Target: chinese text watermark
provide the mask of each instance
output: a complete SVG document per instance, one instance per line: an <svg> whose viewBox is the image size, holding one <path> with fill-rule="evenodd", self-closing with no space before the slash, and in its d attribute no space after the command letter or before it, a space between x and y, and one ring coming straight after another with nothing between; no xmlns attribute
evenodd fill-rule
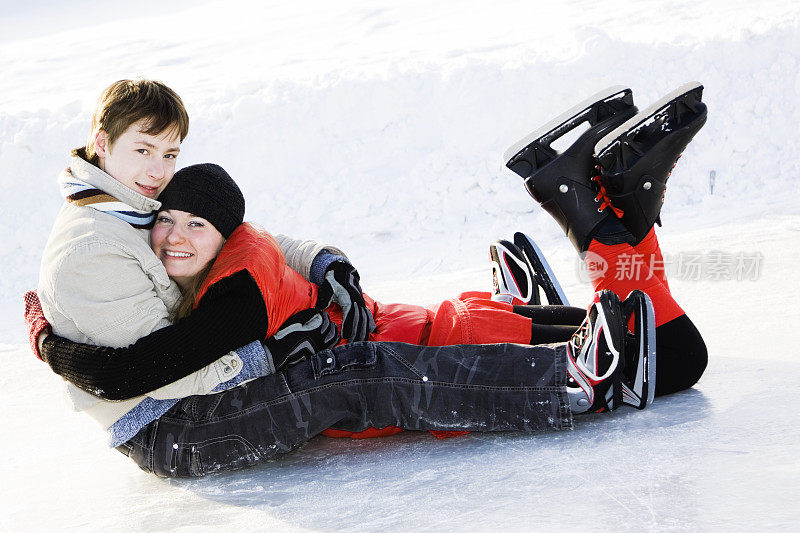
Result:
<svg viewBox="0 0 800 533"><path fill-rule="evenodd" d="M639 254L619 254L611 269L608 262L600 255L588 251L583 261L579 261L579 276L582 281L591 281L600 277L614 276L616 280L646 280L654 276L661 277L665 274L670 279L689 281L757 281L760 277L763 266L763 255L759 252L752 253L738 252L706 251L708 252L682 252L671 255L657 256L653 255L647 256Z"/></svg>

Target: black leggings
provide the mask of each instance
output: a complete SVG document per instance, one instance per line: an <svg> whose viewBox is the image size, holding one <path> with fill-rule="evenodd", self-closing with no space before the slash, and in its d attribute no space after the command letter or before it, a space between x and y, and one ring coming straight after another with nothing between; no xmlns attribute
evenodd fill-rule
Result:
<svg viewBox="0 0 800 533"><path fill-rule="evenodd" d="M656 368L656 395L660 396L690 388L700 379L707 365L708 359L707 349L701 335L690 319L684 314L656 328L657 363ZM532 344L548 344L568 341L586 317L586 309L567 306L514 306L514 312L532 319Z"/></svg>
<svg viewBox="0 0 800 533"><path fill-rule="evenodd" d="M531 319L533 323L531 340L531 344L545 344L563 342L569 340L586 317L586 310L581 308L566 306L549 305L545 306L539 305L518 305L513 308L514 312Z"/></svg>

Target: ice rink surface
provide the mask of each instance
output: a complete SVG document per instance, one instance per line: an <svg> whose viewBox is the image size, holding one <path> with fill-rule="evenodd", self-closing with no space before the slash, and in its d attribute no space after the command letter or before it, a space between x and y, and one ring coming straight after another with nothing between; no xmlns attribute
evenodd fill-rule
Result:
<svg viewBox="0 0 800 533"><path fill-rule="evenodd" d="M800 150L795 136L800 117L800 9L787 2L620 2L566 2L557 6L526 2L397 2L317 4L226 2L139 3L136 11L89 0L54 8L41 1L3 6L0 57L0 176L5 193L0 220L0 347L3 429L0 449L0 530L17 531L465 531L574 529L636 531L759 531L792 529L800 518L796 372L800 371L798 284L794 278L800 259ZM21 293L36 286L39 258L60 202L54 177L65 164L68 150L83 143L94 98L109 81L138 74L164 80L184 97L193 122L178 166L204 161L221 162L241 184L248 201L247 218L293 236L319 239L341 246L359 269L365 290L379 300L429 304L470 289L489 289L487 243L521 229L535 236L575 305L586 306L591 295L569 243L499 160L504 148L571 105L608 85L630 84L641 107L687 80L704 82L710 120L684 154L670 180L660 236L665 257L672 262L672 292L705 337L711 363L694 389L659 399L644 412L629 410L578 418L573 432L532 434L475 434L443 441L417 432L364 441L318 438L278 461L198 480L165 481L143 473L119 453L105 447L104 435L87 416L70 412L61 399L61 381L29 353L21 318Z"/></svg>

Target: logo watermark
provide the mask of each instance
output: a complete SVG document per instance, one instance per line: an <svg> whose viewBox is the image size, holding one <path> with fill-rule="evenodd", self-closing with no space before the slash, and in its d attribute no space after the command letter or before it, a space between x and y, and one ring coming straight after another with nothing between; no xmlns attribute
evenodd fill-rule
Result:
<svg viewBox="0 0 800 533"><path fill-rule="evenodd" d="M584 259L578 261L578 269L579 279L584 282L590 282L601 277L613 276L618 280L647 280L654 276L661 277L662 272L666 273L668 279L688 281L756 281L760 278L763 265L763 253L708 251L706 252L682 252L675 254L667 254L660 258L635 254L619 254L613 272L609 272L609 264L603 257L592 252L586 252Z"/></svg>

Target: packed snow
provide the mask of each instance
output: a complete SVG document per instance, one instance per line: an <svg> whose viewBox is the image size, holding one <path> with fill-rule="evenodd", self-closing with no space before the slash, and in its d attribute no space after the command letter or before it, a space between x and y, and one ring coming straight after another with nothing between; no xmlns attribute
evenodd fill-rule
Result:
<svg viewBox="0 0 800 533"><path fill-rule="evenodd" d="M0 23L0 177L4 194L0 224L0 349L4 432L0 444L0 529L11 531L114 531L547 530L555 528L673 531L789 529L800 519L795 500L800 492L795 373L800 367L796 336L800 292L793 278L800 259L800 150L795 129L800 122L800 4L783 1L519 1L248 2L244 0L116 3L81 0L60 5L32 0L2 3ZM587 305L591 293L570 243L500 160L505 148L572 105L608 85L629 84L641 109L687 80L704 83L709 121L687 150L670 178L660 237L670 267L672 292L705 336L711 363L694 389L657 400L650 409L578 418L574 432L535 434L477 434L441 441L417 432L364 441L318 438L274 463L197 480L165 481L144 473L116 451L107 449L103 432L88 417L69 411L61 397L60 379L30 354L22 317L22 292L36 286L40 256L61 201L55 182L71 148L84 144L95 97L113 80L141 75L165 81L184 97L192 122L178 165L209 161L221 164L239 181L247 199L247 217L276 232L333 243L345 250L360 272L365 290L380 300L429 304L466 290L489 289L487 244L521 229L536 237L575 305Z"/></svg>

